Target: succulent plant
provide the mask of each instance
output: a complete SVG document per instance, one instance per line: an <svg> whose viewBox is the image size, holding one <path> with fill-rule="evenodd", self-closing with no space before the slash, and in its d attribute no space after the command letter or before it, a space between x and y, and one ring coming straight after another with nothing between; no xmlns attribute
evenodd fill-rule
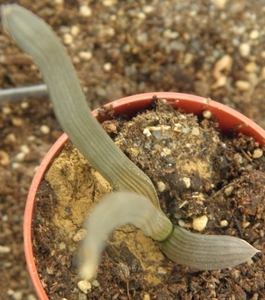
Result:
<svg viewBox="0 0 265 300"><path fill-rule="evenodd" d="M211 270L232 267L246 261L259 251L243 240L235 237L225 236L195 234L177 226L173 226L171 222L161 210L155 189L149 177L127 158L125 154L118 148L93 116L87 104L74 69L64 47L52 29L41 19L26 9L18 5L5 5L0 8L3 26L19 47L32 57L39 67L49 91L56 117L69 138L94 168L102 174L110 183L116 191L104 197L96 206L86 222L87 234L80 248L80 267L79 274L81 278L90 280L95 277L100 258L106 242L106 238L116 227L130 223L141 229L147 235L154 239L162 242L162 251L175 262L199 269Z"/></svg>

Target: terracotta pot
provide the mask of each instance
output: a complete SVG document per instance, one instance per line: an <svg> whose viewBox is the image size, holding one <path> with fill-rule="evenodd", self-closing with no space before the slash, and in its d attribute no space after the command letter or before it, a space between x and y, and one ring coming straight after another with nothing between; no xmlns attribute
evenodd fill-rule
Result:
<svg viewBox="0 0 265 300"><path fill-rule="evenodd" d="M148 93L127 97L110 103L107 105L112 105L115 115L120 114L132 115L140 110L150 108L154 94L158 98L166 99L171 103L174 108L180 108L184 110L188 113L193 113L197 115L201 114L205 110L210 110L220 124L220 127L224 132L233 131L241 132L247 135L252 136L263 146L265 143L265 131L245 116L230 108L214 101L204 98L192 95L166 92L160 92L156 93ZM26 204L24 219L24 246L28 270L39 299L44 300L49 300L39 278L33 255L32 236L32 221L34 210L34 203L37 190L50 164L53 160L60 152L68 138L66 134L63 134L51 148L43 160L34 177L30 188ZM92 113L100 122L104 121L107 117L99 116L97 110Z"/></svg>

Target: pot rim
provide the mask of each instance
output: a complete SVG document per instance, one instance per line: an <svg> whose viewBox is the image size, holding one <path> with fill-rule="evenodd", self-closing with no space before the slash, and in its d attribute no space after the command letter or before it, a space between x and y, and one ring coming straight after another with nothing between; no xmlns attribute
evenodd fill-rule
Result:
<svg viewBox="0 0 265 300"><path fill-rule="evenodd" d="M104 107L111 106L114 111L114 115L123 114L133 115L138 111L151 107L154 95L159 99L165 99L171 103L173 107L182 109L188 113L200 114L205 110L210 110L218 121L220 126L223 131L231 131L241 132L247 135L254 137L261 145L265 145L265 132L262 128L242 114L231 108L208 98L204 98L199 96L187 94L170 92L152 92L126 97L107 103ZM23 228L24 248L28 270L36 292L40 300L49 300L40 280L37 270L34 258L32 240L32 220L36 193L45 173L54 159L59 153L68 139L67 133L63 133L59 139L55 142L45 156L37 170L32 181L28 195L25 208ZM100 115L97 110L93 110L93 114L101 123L109 117Z"/></svg>

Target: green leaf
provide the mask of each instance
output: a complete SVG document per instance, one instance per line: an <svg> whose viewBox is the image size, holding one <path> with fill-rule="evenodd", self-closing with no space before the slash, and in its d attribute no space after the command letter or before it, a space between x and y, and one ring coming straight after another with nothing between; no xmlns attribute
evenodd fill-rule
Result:
<svg viewBox="0 0 265 300"><path fill-rule="evenodd" d="M176 226L168 239L162 243L162 251L172 260L180 264L203 270L208 270L221 269L235 266L245 262L258 252L261 252L245 241L236 237L221 235L205 235L192 233L180 227Z"/></svg>

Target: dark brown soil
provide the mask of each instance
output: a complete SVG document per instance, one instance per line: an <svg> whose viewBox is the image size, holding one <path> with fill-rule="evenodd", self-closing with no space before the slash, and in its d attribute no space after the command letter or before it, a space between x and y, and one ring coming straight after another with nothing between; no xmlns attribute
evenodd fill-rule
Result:
<svg viewBox="0 0 265 300"><path fill-rule="evenodd" d="M128 95L151 91L174 91L201 95L231 106L246 115L265 129L264 100L265 86L263 81L265 56L264 49L264 1L233 0L229 1L214 0L160 1L93 1L71 0L18 0L14 1L0 0L0 4L17 3L33 11L46 20L64 41L69 33L73 41L65 44L73 61L90 106L96 108L105 103ZM26 198L30 183L36 168L49 148L54 142L61 132L55 119L48 99L26 99L16 102L2 102L0 98L0 231L0 245L5 247L0 254L0 299L31 300L37 299L27 273L23 250L22 228L23 214ZM0 27L0 89L30 85L43 82L35 64L16 47ZM91 9L91 16L85 17L80 12L80 5L86 2ZM228 59L220 68L220 59L227 55L231 58L231 67ZM222 84L216 85L222 74L226 76ZM242 57L242 46L251 50ZM41 125L46 125L51 132L45 134L47 128L41 131ZM198 277L203 282L204 273ZM242 294L238 288L238 300ZM240 277L237 285L241 287ZM227 289L231 285L227 280ZM243 80L243 85L237 84ZM242 87L249 88L242 91ZM90 52L93 56L89 59ZM220 7L223 1L224 7Z"/></svg>
<svg viewBox="0 0 265 300"><path fill-rule="evenodd" d="M93 179L95 173L78 152L68 143L59 158L55 160L38 192L33 226L34 232L34 252L41 279L50 299L160 299L262 299L264 292L264 259L260 253L247 262L234 268L214 271L200 271L176 264L162 255L157 244L133 228L127 226L116 231L107 246L96 281L92 282L92 289L85 294L78 289L78 284L76 255L78 244L77 236L82 228L86 214L109 188L98 175ZM206 234L233 235L244 239L260 250L264 252L265 184L265 159L262 153L265 149L251 138L240 134L236 138L225 136L221 133L215 120L182 113L175 111L163 101L159 101L156 110L143 113L131 120L124 119L104 122L103 126L111 135L116 143L152 180L158 187L158 193L161 205L174 224L179 224L189 230ZM198 228L195 221L203 216L207 218L204 228ZM261 157L254 158L260 152Z"/></svg>

